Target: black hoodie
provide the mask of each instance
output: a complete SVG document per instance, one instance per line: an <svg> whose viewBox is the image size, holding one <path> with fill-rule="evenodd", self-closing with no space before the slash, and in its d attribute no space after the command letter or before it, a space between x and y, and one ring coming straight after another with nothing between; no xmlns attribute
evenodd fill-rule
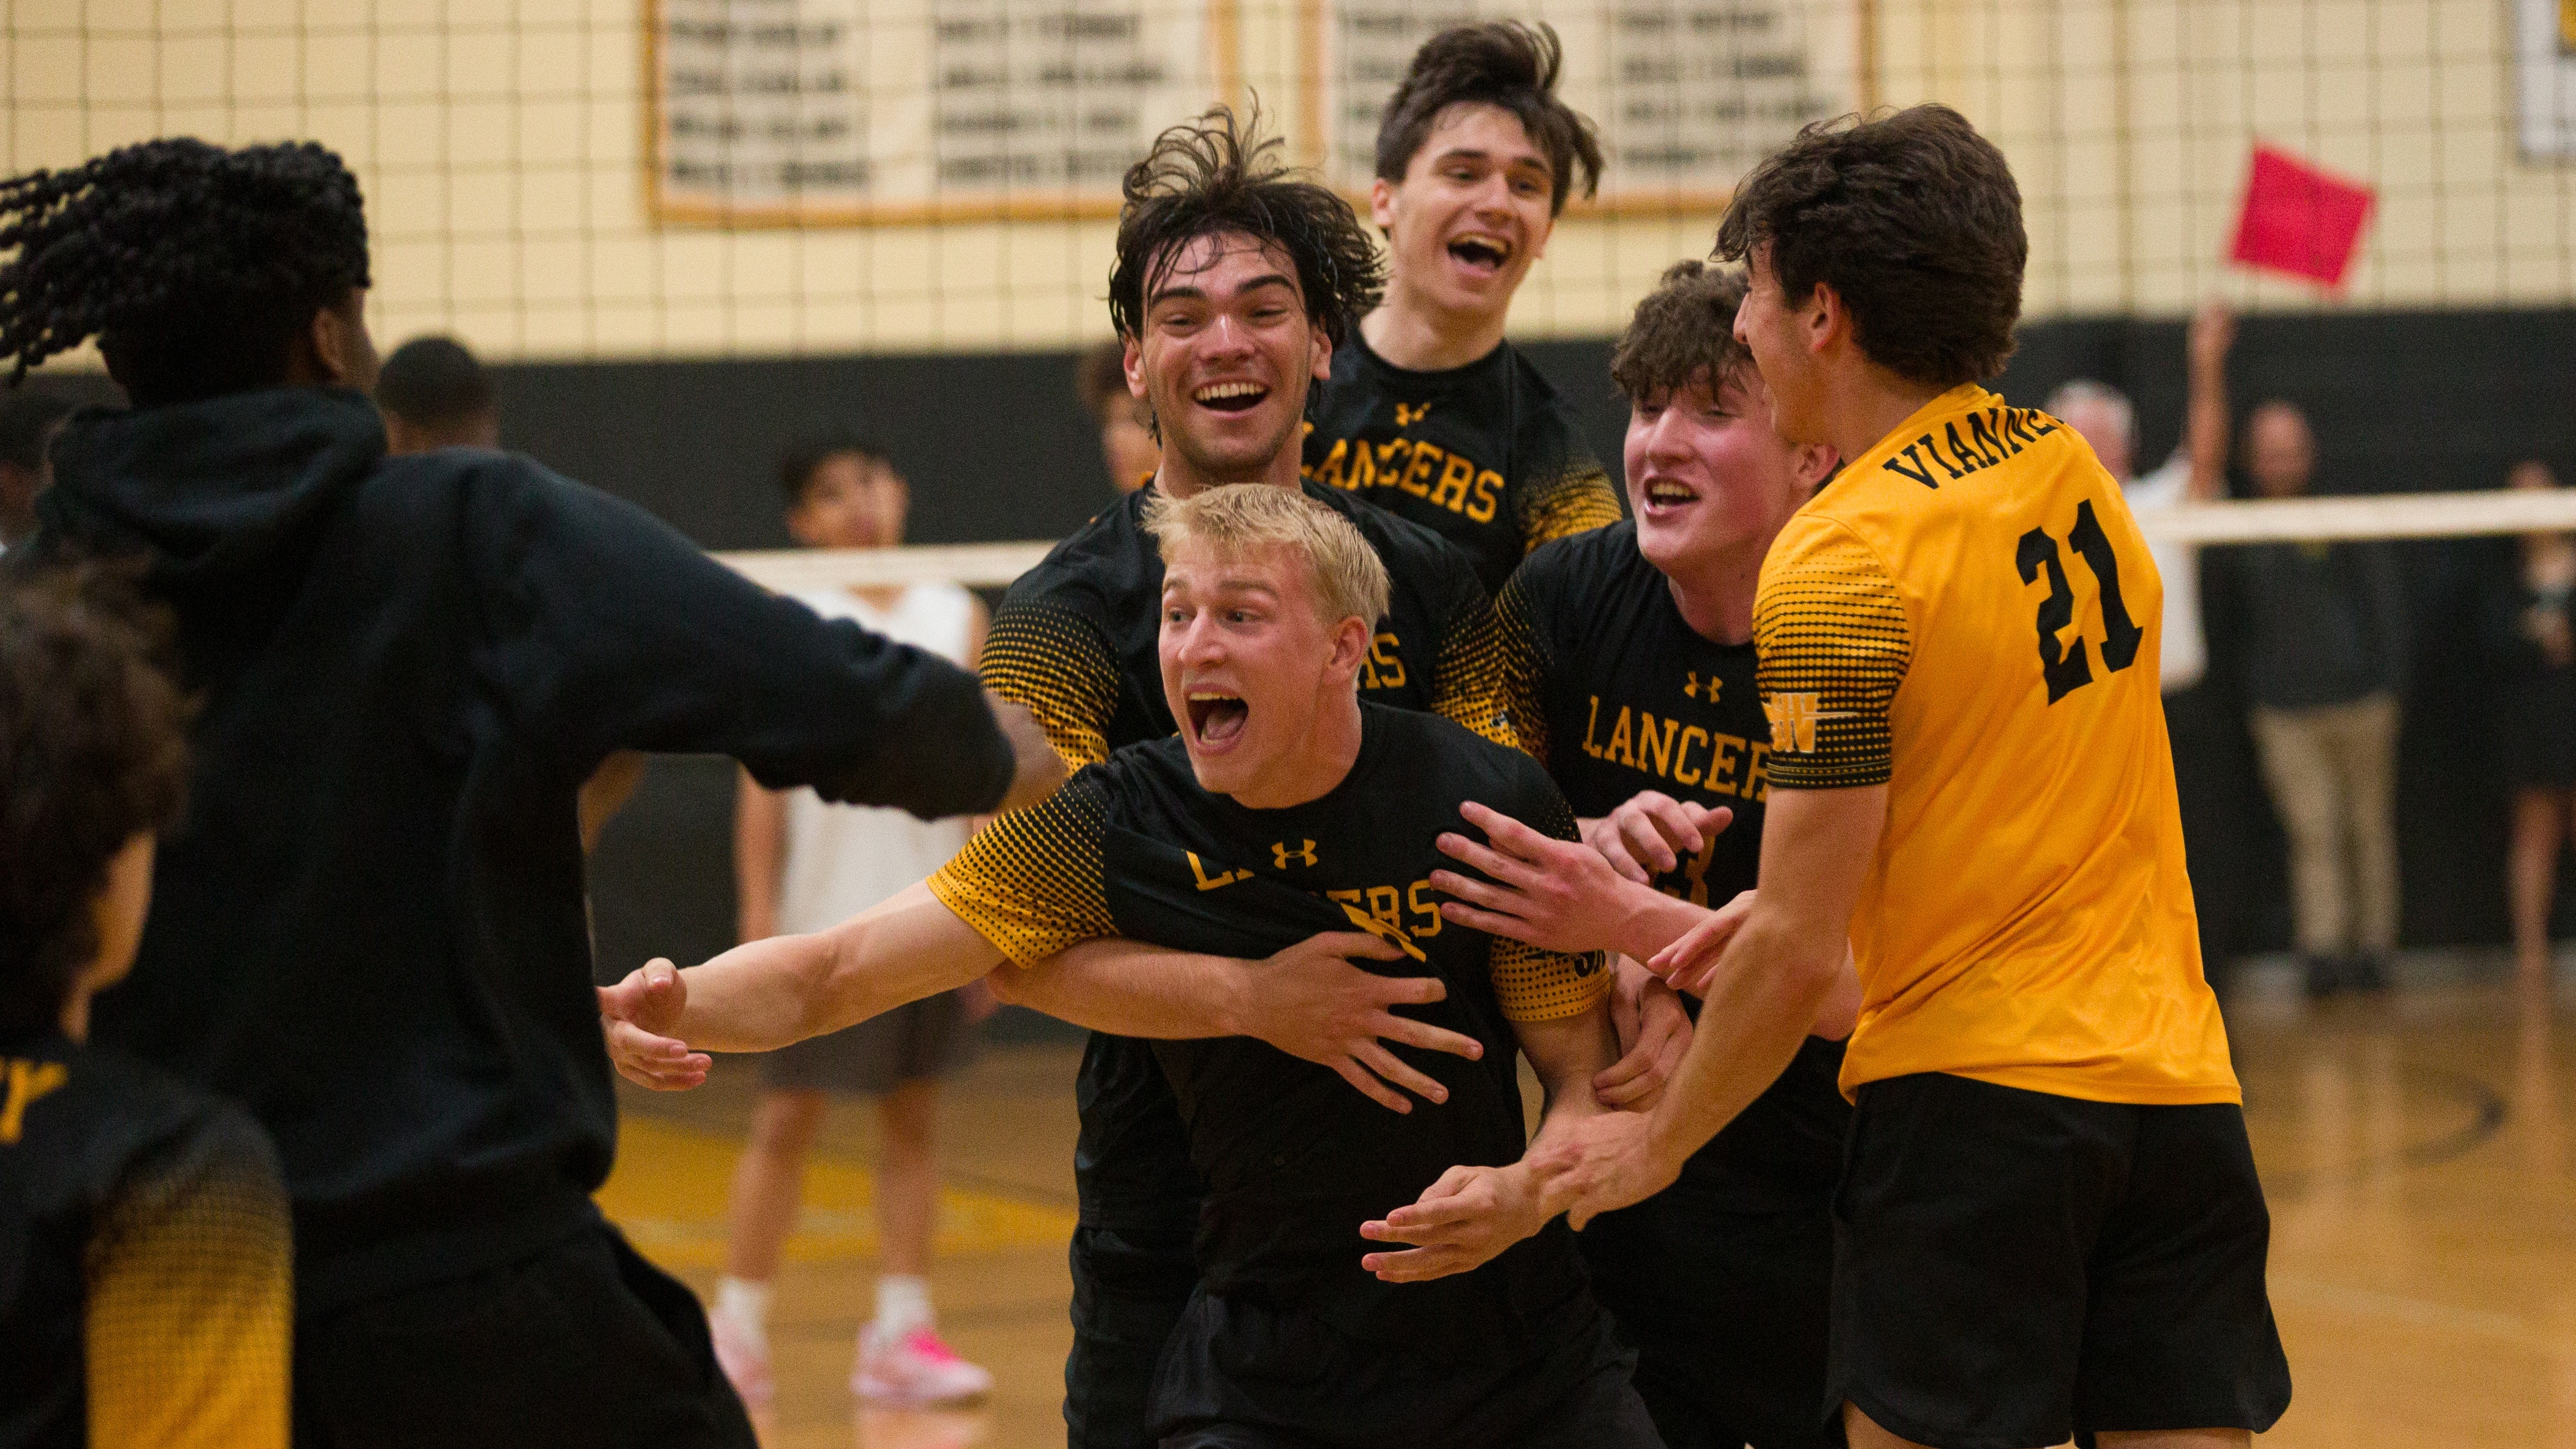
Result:
<svg viewBox="0 0 2576 1449"><path fill-rule="evenodd" d="M148 585L177 610L186 683L201 696L187 818L161 845L151 916L132 978L97 1001L95 1035L245 1104L274 1135L294 1202L301 1315L504 1265L587 1227L614 1150L615 1108L591 982L576 794L615 749L730 753L765 784L936 815L990 809L1009 788L1014 761L970 674L762 592L641 511L504 452L463 449L389 459L376 409L355 392L290 388L74 420L55 445L57 485L41 499L36 562L60 549L145 555Z"/></svg>

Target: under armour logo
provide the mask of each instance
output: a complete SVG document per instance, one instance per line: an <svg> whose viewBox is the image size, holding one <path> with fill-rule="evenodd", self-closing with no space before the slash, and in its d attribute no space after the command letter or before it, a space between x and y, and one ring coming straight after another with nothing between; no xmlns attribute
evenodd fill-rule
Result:
<svg viewBox="0 0 2576 1449"><path fill-rule="evenodd" d="M1819 693L1780 693L1764 700L1764 707L1772 732L1772 748L1775 753L1809 753L1815 750L1816 729L1818 721L1853 717L1851 711L1823 711L1819 709Z"/></svg>
<svg viewBox="0 0 2576 1449"><path fill-rule="evenodd" d="M1307 867L1318 865L1315 840L1305 838L1299 848L1293 850L1284 842L1274 843L1273 848L1276 868L1284 870L1294 861Z"/></svg>
<svg viewBox="0 0 2576 1449"><path fill-rule="evenodd" d="M1704 697L1701 692L1702 687L1695 671L1686 672L1685 698L1702 699L1711 705L1719 702L1723 679L1713 678L1706 683Z"/></svg>
<svg viewBox="0 0 2576 1449"><path fill-rule="evenodd" d="M1251 877L1251 871L1238 869L1223 871L1212 877L1207 874L1199 857L1193 852L1185 852L1196 881L1196 888L1202 892L1214 890Z"/></svg>
<svg viewBox="0 0 2576 1449"><path fill-rule="evenodd" d="M1395 418L1398 428L1408 427L1421 420L1428 412L1433 404L1427 402L1416 405L1408 405L1401 403L1395 404Z"/></svg>

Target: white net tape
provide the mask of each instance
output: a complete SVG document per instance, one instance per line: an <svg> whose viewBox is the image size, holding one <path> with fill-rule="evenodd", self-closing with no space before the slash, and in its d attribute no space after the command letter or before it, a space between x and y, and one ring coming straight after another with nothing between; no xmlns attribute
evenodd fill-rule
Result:
<svg viewBox="0 0 2576 1449"><path fill-rule="evenodd" d="M2212 544L2302 540L2445 537L2576 530L2576 489L2329 497L2209 503L2140 516L2141 527L2155 541ZM765 587L780 592L946 581L973 587L1003 587L1041 560L1051 545L1043 542L908 547L883 550L799 550L723 553L717 558Z"/></svg>

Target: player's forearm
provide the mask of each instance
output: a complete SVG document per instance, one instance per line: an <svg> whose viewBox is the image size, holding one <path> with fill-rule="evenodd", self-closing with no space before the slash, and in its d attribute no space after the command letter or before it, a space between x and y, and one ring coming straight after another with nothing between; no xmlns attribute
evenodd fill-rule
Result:
<svg viewBox="0 0 2576 1449"><path fill-rule="evenodd" d="M1025 969L999 967L989 978L997 997L1090 1029L1122 1036L1172 1040L1244 1035L1244 961L1172 950L1121 939L1103 939L1082 943Z"/></svg>
<svg viewBox="0 0 2576 1449"><path fill-rule="evenodd" d="M1606 999L1581 1016L1550 1023L1517 1025L1515 1031L1545 1094L1542 1119L1520 1162L1506 1170L1516 1174L1526 1173L1526 1162L1581 1120L1612 1110L1601 1104L1591 1084L1595 1075L1618 1058L1618 1040ZM1540 1207L1531 1231L1570 1205L1550 1195L1550 1188L1563 1188L1563 1183L1532 1183Z"/></svg>
<svg viewBox="0 0 2576 1449"><path fill-rule="evenodd" d="M2224 357L2213 360L2194 358L2190 366L2189 397L2187 412L2187 441L2190 471L2187 494L2194 501L2208 501L2225 496L2224 476L2230 428L2227 406Z"/></svg>
<svg viewBox="0 0 2576 1449"><path fill-rule="evenodd" d="M675 1036L701 1051L767 1051L859 1022L896 1007L974 982L1005 958L923 885L917 884L824 933L774 937L740 946L682 974L689 989Z"/></svg>
<svg viewBox="0 0 2576 1449"><path fill-rule="evenodd" d="M1654 1111L1651 1138L1656 1157L1675 1169L1736 1117L1779 1077L1811 1030L1845 966L1848 948L1844 935L1824 919L1797 920L1776 909L1766 911L1758 900L1744 927L1728 945L1706 988L1704 1007L1681 1066Z"/></svg>
<svg viewBox="0 0 2576 1449"><path fill-rule="evenodd" d="M1604 948L1641 962L1649 960L1713 913L1707 909L1623 879L1619 888L1619 922L1616 940L1603 943Z"/></svg>

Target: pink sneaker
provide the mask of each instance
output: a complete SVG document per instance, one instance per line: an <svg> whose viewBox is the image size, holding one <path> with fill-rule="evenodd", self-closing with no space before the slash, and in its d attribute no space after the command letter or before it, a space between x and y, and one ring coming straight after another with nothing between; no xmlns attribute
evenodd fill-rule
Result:
<svg viewBox="0 0 2576 1449"><path fill-rule="evenodd" d="M764 1345L744 1330L729 1313L716 1309L708 1314L714 1352L720 1367L748 1409L766 1408L774 1398L775 1386L770 1358Z"/></svg>
<svg viewBox="0 0 2576 1449"><path fill-rule="evenodd" d="M994 1378L986 1369L964 1361L927 1326L894 1339L881 1337L872 1324L861 1332L851 1389L859 1398L875 1402L909 1406L949 1403L980 1398L993 1391Z"/></svg>

